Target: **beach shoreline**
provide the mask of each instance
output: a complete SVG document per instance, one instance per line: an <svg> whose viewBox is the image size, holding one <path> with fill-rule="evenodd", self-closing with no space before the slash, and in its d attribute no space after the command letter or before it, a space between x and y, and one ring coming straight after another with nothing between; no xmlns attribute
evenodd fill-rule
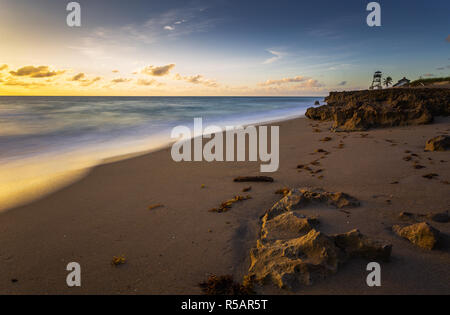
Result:
<svg viewBox="0 0 450 315"><path fill-rule="evenodd" d="M46 100L52 110L69 114L58 114L41 125L30 125L8 118L0 134L0 142L3 149L0 158L0 212L37 200L73 183L89 173L89 170L98 165L145 154L170 146L175 141L170 138L171 130L178 125L193 127L194 117L203 117L204 124L222 126L268 124L272 122L292 119L304 115L306 108L322 97L281 97L265 98L261 101L258 97L237 98L246 105L237 104L223 109L223 103L232 102L235 98L223 97L153 97L139 98L139 103L133 98L78 97L70 98L51 97L37 98L30 97L23 101L26 109L16 105L7 110L11 117L28 117L31 122L42 114L34 109L45 105ZM0 97L0 106L19 103L22 98ZM91 109L100 111L100 117L84 117L84 111ZM108 111L123 111L121 118L107 116ZM172 110L161 115L159 101ZM133 115L138 115L143 121L133 126ZM86 133L86 125L92 127L92 119L97 124L92 131ZM106 135L103 129L109 129L116 136ZM219 109L211 109L219 98ZM253 108L256 99L263 107ZM131 126L122 130L121 126L131 122ZM221 117L214 111L226 110ZM53 135L53 128L63 135ZM165 114L168 121L160 121ZM73 110L68 104L77 104ZM237 114L244 109L246 114ZM67 125L61 121L69 120ZM180 120L184 113L187 117ZM205 112L198 111L204 107ZM155 115L148 114L156 111ZM276 105L278 101L283 105Z"/></svg>
<svg viewBox="0 0 450 315"><path fill-rule="evenodd" d="M223 275L231 273L238 282L246 274L249 266L249 250L255 246L259 231L261 215L283 196L274 193L280 188L321 187L328 191L345 192L361 201L361 207L344 212L333 209L305 209L305 215L318 215L321 220L321 230L325 233L343 233L356 228L369 237L385 240L393 244L391 262L382 264L383 287L369 288L365 282L367 261L360 259L350 262L341 268L338 273L295 292L279 289L270 284L257 289L260 294L437 294L450 294L450 274L447 267L450 261L448 248L430 251L424 251L393 234L390 227L399 222L399 212L425 213L446 211L450 201L446 181L450 181L449 152L423 152L425 140L450 131L449 117L437 117L435 123L428 125L398 127L348 133L330 133L331 123L298 118L275 123L280 126L280 169L274 173L259 173L260 162L173 162L168 148L118 161L111 161L95 167L84 177L72 184L29 204L0 213L0 278L2 294L200 294L198 284L212 274ZM67 288L65 266L72 261L79 262L82 268L82 287ZM320 158L317 148L331 152L320 160L323 178L297 169L297 165ZM249 194L253 198L235 204L226 213L216 213L207 211L226 200L242 194ZM266 174L274 178L274 183L234 183L234 177ZM403 160L406 150L416 153L425 169L415 170L411 163ZM126 264L119 266L111 266L112 257L120 255L126 257ZM431 223L445 235L450 234L450 227L445 223ZM433 172L439 174L439 178L429 180L421 176ZM163 205L150 211L150 205ZM253 188L248 192L241 191L249 186ZM331 141L319 141L329 136Z"/></svg>

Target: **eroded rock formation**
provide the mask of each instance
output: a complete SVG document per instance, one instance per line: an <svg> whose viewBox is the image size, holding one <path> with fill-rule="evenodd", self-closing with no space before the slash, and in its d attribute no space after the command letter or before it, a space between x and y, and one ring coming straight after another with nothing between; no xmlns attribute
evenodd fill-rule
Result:
<svg viewBox="0 0 450 315"><path fill-rule="evenodd" d="M432 123L433 117L438 115L447 116L450 114L450 89L413 89L403 88L401 89L392 89L368 91L336 92L332 92L325 100L328 104L318 107L312 107L308 109L305 115L310 119L327 121L330 120L334 122L332 128L337 131L360 131L378 127L387 127L407 125L414 125Z"/></svg>
<svg viewBox="0 0 450 315"><path fill-rule="evenodd" d="M256 248L252 249L250 253L251 263L246 280L252 283L266 284L271 282L282 288L294 289L300 285L310 285L317 279L337 272L340 264L353 257L361 257L373 260L388 260L391 252L391 245L377 240L373 240L363 235L356 229L343 234L327 235L319 230L319 219L315 217L308 218L298 212L306 206L318 206L323 205L336 208L349 207L355 207L360 204L356 199L346 194L327 192L321 189L293 189L270 209L262 218L260 236Z"/></svg>
<svg viewBox="0 0 450 315"><path fill-rule="evenodd" d="M439 240L440 232L427 223L425 222L415 224L406 226L394 225L392 229L398 235L409 240L412 243L422 248L431 250L435 247Z"/></svg>

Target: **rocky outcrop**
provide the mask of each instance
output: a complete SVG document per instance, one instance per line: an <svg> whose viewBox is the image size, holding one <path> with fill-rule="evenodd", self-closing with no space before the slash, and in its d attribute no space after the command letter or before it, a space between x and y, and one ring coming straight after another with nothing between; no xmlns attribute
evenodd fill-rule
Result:
<svg viewBox="0 0 450 315"><path fill-rule="evenodd" d="M268 221L268 216L264 216L262 220L261 237L262 241L282 240L294 238L307 233L315 228L319 225L319 221L316 217L311 218L307 218L304 216L290 211L279 215Z"/></svg>
<svg viewBox="0 0 450 315"><path fill-rule="evenodd" d="M360 205L358 200L342 192L327 192L322 189L301 188L291 190L286 196L279 201L264 215L267 216L266 220L269 220L282 213L288 211L297 210L302 208L309 204L324 204L338 208L351 207L356 207Z"/></svg>
<svg viewBox="0 0 450 315"><path fill-rule="evenodd" d="M433 138L427 141L425 147L425 151L445 151L450 149L450 136L445 135L441 135Z"/></svg>
<svg viewBox="0 0 450 315"><path fill-rule="evenodd" d="M287 240L280 240L267 244L258 241L257 247L250 252L251 262L248 277L253 282L264 284L272 282L281 288L288 288L292 289L301 284L307 285L311 284L315 276L322 277L337 271L339 259L339 250L334 243L333 239L326 235L316 230L312 230L303 236Z"/></svg>
<svg viewBox="0 0 450 315"><path fill-rule="evenodd" d="M422 248L430 250L434 248L439 241L440 233L437 229L433 228L432 226L425 222L415 224L406 226L394 225L392 229L398 235L409 240L412 243Z"/></svg>
<svg viewBox="0 0 450 315"><path fill-rule="evenodd" d="M328 104L322 106L309 108L306 113L306 117L316 120L329 120L333 121L333 129L337 131L360 131L372 128L425 124L433 122L433 116L442 115L447 117L450 113L450 89L405 89L370 90L347 92L332 92L325 100Z"/></svg>
<svg viewBox="0 0 450 315"><path fill-rule="evenodd" d="M308 218L297 211L307 206L315 206L324 205L334 207L348 207L360 205L358 201L346 194L327 192L321 189L293 189L270 209L262 218L260 237L255 248L250 251L251 264L245 280L251 283L267 284L271 282L282 288L294 289L300 285L311 285L315 280L337 272L340 264L353 257L360 257L375 260L389 260L392 246L381 241L373 240L363 235L357 229L344 234L328 235L319 231L319 221L317 217Z"/></svg>

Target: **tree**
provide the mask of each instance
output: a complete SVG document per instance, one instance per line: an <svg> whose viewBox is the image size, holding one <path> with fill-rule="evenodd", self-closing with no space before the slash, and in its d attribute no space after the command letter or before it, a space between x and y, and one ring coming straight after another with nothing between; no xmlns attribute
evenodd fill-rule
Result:
<svg viewBox="0 0 450 315"><path fill-rule="evenodd" d="M384 81L384 85L387 87L389 87L389 85L392 85L392 78L389 76L385 78Z"/></svg>

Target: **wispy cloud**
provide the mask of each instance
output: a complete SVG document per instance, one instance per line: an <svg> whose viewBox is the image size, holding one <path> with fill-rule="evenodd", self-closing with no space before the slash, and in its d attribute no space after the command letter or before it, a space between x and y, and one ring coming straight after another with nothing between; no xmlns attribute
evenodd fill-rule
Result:
<svg viewBox="0 0 450 315"><path fill-rule="evenodd" d="M2 64L4 65L0 65L0 71L6 70L8 67L8 65L6 64Z"/></svg>
<svg viewBox="0 0 450 315"><path fill-rule="evenodd" d="M73 81L78 81L83 79L84 77L85 79L85 74L83 73L79 73L77 74L68 80Z"/></svg>
<svg viewBox="0 0 450 315"><path fill-rule="evenodd" d="M264 82L257 84L260 86L280 85L285 84L291 83L302 82L308 80L308 78L303 76L294 76L296 77L289 78L285 78L273 80L268 80Z"/></svg>
<svg viewBox="0 0 450 315"><path fill-rule="evenodd" d="M272 56L264 61L263 64L271 64L281 59L285 56L285 54L279 51L271 50L267 50Z"/></svg>
<svg viewBox="0 0 450 315"><path fill-rule="evenodd" d="M347 83L347 81L340 81L342 82L338 83L338 86L345 86Z"/></svg>
<svg viewBox="0 0 450 315"><path fill-rule="evenodd" d="M126 78L118 78L111 80L111 83L116 84L124 83L132 81L132 79Z"/></svg>
<svg viewBox="0 0 450 315"><path fill-rule="evenodd" d="M202 75L185 76L179 75L181 74L176 74L175 79L185 81L194 84L200 84L209 87L218 87L218 83L214 80L204 78Z"/></svg>
<svg viewBox="0 0 450 315"><path fill-rule="evenodd" d="M449 35L446 37L446 41L449 42L450 42L450 35Z"/></svg>

